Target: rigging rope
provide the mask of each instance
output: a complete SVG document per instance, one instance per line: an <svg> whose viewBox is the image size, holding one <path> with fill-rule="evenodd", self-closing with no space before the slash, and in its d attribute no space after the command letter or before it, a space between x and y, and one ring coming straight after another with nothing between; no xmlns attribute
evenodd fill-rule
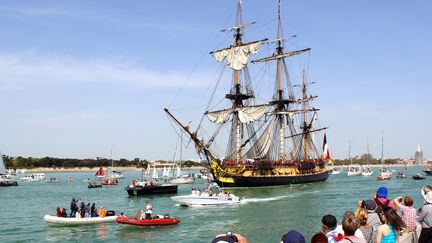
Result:
<svg viewBox="0 0 432 243"><path fill-rule="evenodd" d="M214 45L212 44L216 41L218 34L219 36L219 32L217 32L210 43L206 49L206 51L202 54L197 63L193 68L184 82L178 91L174 96L172 100L169 104L167 108L170 108L175 101L178 95L179 95L186 85L190 80L195 71L201 63L204 58L209 52L211 50L210 48ZM233 8L230 15L225 19L223 25L224 27L233 14L235 12L236 8ZM226 40L228 37L225 39Z"/></svg>

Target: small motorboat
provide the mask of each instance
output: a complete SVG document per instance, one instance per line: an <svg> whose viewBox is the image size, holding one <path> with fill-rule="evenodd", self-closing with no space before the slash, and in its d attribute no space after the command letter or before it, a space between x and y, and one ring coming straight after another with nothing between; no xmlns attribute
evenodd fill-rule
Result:
<svg viewBox="0 0 432 243"><path fill-rule="evenodd" d="M213 194L207 190L202 192L197 189L193 189L191 194L189 195L170 197L175 201L180 202L178 203L182 206L205 205L209 205L232 204L237 204L241 202L241 197L235 196L234 194L228 193L221 191L217 194Z"/></svg>
<svg viewBox="0 0 432 243"><path fill-rule="evenodd" d="M57 178L53 177L49 177L51 178L47 178L45 181L48 183L56 183L60 182Z"/></svg>
<svg viewBox="0 0 432 243"><path fill-rule="evenodd" d="M180 219L172 218L168 215L163 215L165 216L158 216L157 218L147 219L142 219L123 217L118 217L115 221L120 224L123 224L137 226L153 226L172 225L177 224L182 221L178 220Z"/></svg>
<svg viewBox="0 0 432 243"><path fill-rule="evenodd" d="M98 188L102 187L102 183L93 181L92 181L88 183L88 188Z"/></svg>
<svg viewBox="0 0 432 243"><path fill-rule="evenodd" d="M42 218L46 223L60 225L78 225L91 224L95 224L107 222L114 222L118 216L95 217L79 218L58 217L56 216L46 215Z"/></svg>
<svg viewBox="0 0 432 243"><path fill-rule="evenodd" d="M112 177L117 178L117 179L124 178L125 176L125 174L123 172L119 171L113 171L112 173Z"/></svg>
<svg viewBox="0 0 432 243"><path fill-rule="evenodd" d="M362 171L362 175L365 176L372 176L373 175L373 171L368 167L366 169L365 167Z"/></svg>
<svg viewBox="0 0 432 243"><path fill-rule="evenodd" d="M18 183L15 181L13 177L12 177L8 174L4 174L0 173L0 186L18 186Z"/></svg>
<svg viewBox="0 0 432 243"><path fill-rule="evenodd" d="M432 166L424 168L423 172L427 174L425 175L432 176Z"/></svg>
<svg viewBox="0 0 432 243"><path fill-rule="evenodd" d="M118 179L106 178L100 183L103 185L118 185L119 183Z"/></svg>
<svg viewBox="0 0 432 243"><path fill-rule="evenodd" d="M194 182L194 178L189 176L185 177L181 177L173 179L172 178L169 182L172 184L190 184Z"/></svg>
<svg viewBox="0 0 432 243"><path fill-rule="evenodd" d="M378 181L388 181L392 178L390 176L384 175L379 175L377 178Z"/></svg>
<svg viewBox="0 0 432 243"><path fill-rule="evenodd" d="M339 170L334 169L332 173L332 175L337 175L341 174L341 171Z"/></svg>
<svg viewBox="0 0 432 243"><path fill-rule="evenodd" d="M414 180L422 180L426 178L424 176L420 174L417 174L412 177Z"/></svg>
<svg viewBox="0 0 432 243"><path fill-rule="evenodd" d="M66 181L68 182L72 182L73 180L71 176L68 176Z"/></svg>
<svg viewBox="0 0 432 243"><path fill-rule="evenodd" d="M130 195L146 195L153 194L172 193L176 193L178 189L178 185L170 184L157 184L156 182L150 181L141 181L137 182L133 181L131 185L127 186L125 189L128 193Z"/></svg>
<svg viewBox="0 0 432 243"><path fill-rule="evenodd" d="M400 172L398 172L398 174L396 176L397 179L401 179L406 178L406 175L404 173Z"/></svg>
<svg viewBox="0 0 432 243"><path fill-rule="evenodd" d="M34 182L43 181L45 180L45 174L43 173L32 173L27 175L26 175L23 177L19 179L21 180L30 182Z"/></svg>

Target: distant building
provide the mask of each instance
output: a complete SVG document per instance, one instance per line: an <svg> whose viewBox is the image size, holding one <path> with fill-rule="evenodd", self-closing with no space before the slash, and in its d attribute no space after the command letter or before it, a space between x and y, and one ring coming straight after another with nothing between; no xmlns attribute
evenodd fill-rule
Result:
<svg viewBox="0 0 432 243"><path fill-rule="evenodd" d="M423 152L420 146L421 145L418 145L417 150L415 152L415 165L421 165L423 162Z"/></svg>

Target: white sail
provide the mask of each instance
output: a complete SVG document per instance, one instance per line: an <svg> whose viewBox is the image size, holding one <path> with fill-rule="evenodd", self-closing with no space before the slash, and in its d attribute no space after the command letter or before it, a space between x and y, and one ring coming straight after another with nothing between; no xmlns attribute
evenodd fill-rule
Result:
<svg viewBox="0 0 432 243"><path fill-rule="evenodd" d="M254 54L257 53L260 47L260 42L256 42L245 45L237 46L236 46L218 51L214 52L213 54L217 62L221 62L225 60L228 67L234 70L240 70L244 68L248 62L250 54Z"/></svg>
<svg viewBox="0 0 432 243"><path fill-rule="evenodd" d="M157 171L156 166L154 166L153 171L152 178L154 179L158 179L159 178L158 175Z"/></svg>
<svg viewBox="0 0 432 243"><path fill-rule="evenodd" d="M216 123L220 124L226 122L229 118L232 113L237 112L238 112L238 116L241 123L249 123L261 119L267 111L271 106L269 105L261 105L257 106L253 106L234 108L221 110L217 111L209 112L206 113L210 121Z"/></svg>
<svg viewBox="0 0 432 243"><path fill-rule="evenodd" d="M147 169L146 167L145 175L150 175L150 164L147 164Z"/></svg>
<svg viewBox="0 0 432 243"><path fill-rule="evenodd" d="M167 170L165 165L163 168L163 172L162 176L165 177L167 177Z"/></svg>
<svg viewBox="0 0 432 243"><path fill-rule="evenodd" d="M176 176L178 178L180 178L182 176L181 167L177 165Z"/></svg>
<svg viewBox="0 0 432 243"><path fill-rule="evenodd" d="M258 141L253 145L245 155L247 159L248 158L253 159L258 158L262 158L266 156L271 146L274 129L274 124L275 120L273 119L266 129L262 134Z"/></svg>
<svg viewBox="0 0 432 243"><path fill-rule="evenodd" d="M7 172L5 168L4 162L3 159L1 152L0 153L0 173L2 174L6 174Z"/></svg>

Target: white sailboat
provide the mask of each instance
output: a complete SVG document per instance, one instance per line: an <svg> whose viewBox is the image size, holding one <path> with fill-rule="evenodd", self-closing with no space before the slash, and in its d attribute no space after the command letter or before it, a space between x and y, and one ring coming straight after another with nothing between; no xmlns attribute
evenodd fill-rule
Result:
<svg viewBox="0 0 432 243"><path fill-rule="evenodd" d="M349 156L350 164L348 168L347 176L356 176L361 174L361 167L357 166L355 166L352 164L351 151L351 142L350 140L349 149Z"/></svg>
<svg viewBox="0 0 432 243"><path fill-rule="evenodd" d="M193 183L195 178L194 178L188 174L183 174L182 169L181 171L182 152L183 134L182 130L180 134L179 143L177 144L177 148L174 157L174 162L176 159L177 150L179 150L179 159L177 163L176 161L176 171L175 175L170 181L170 183L175 184L188 184Z"/></svg>
<svg viewBox="0 0 432 243"><path fill-rule="evenodd" d="M369 165L370 163L369 157L370 158L369 150L368 137L367 139L367 166L364 167L362 171L362 175L365 176L372 176L373 172L370 167Z"/></svg>
<svg viewBox="0 0 432 243"><path fill-rule="evenodd" d="M377 180L381 181L382 180L390 180L391 178L392 172L388 170L384 167L383 150L384 145L383 144L383 136L382 138L382 146L381 161L381 165L380 174L377 178Z"/></svg>
<svg viewBox="0 0 432 243"><path fill-rule="evenodd" d="M149 164L148 162L147 167L145 171L145 175L147 176L150 176L150 170L151 172L150 163Z"/></svg>
<svg viewBox="0 0 432 243"><path fill-rule="evenodd" d="M2 154L0 152L0 186L17 186L18 184L15 180L13 176L12 176L8 173L7 172L4 163Z"/></svg>
<svg viewBox="0 0 432 243"><path fill-rule="evenodd" d="M156 165L154 165L153 169L152 178L156 180L159 178L158 173L156 167Z"/></svg>

